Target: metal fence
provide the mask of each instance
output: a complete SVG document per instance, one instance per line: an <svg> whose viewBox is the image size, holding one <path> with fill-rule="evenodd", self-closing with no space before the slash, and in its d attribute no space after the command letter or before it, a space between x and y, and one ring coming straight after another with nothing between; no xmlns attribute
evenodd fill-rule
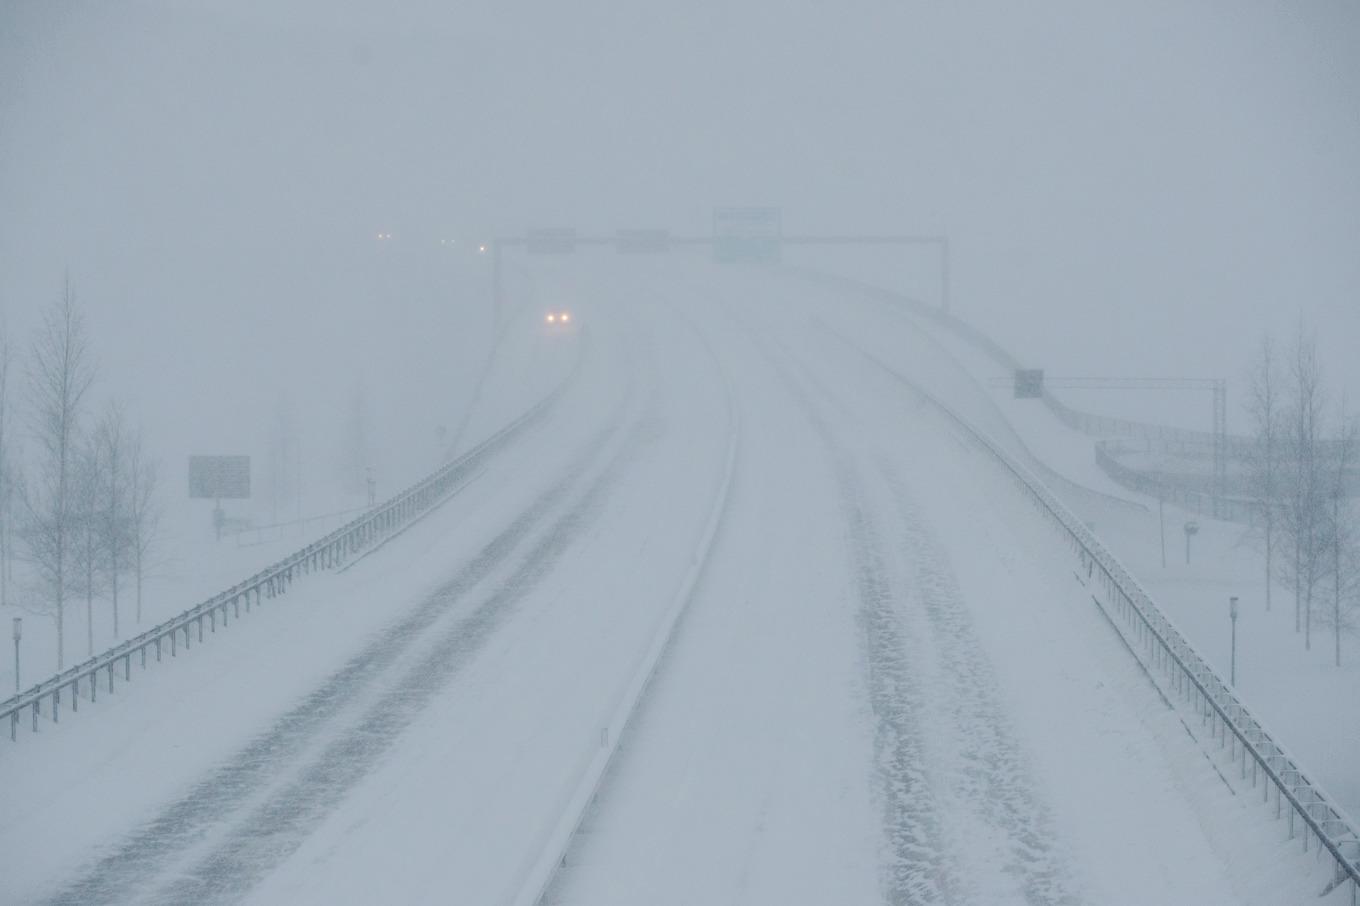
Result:
<svg viewBox="0 0 1360 906"><path fill-rule="evenodd" d="M378 506L255 575L172 618L80 664L59 673L0 704L0 721L8 720L11 740L16 740L21 722L38 731L41 718L56 723L66 702L75 713L82 698L95 703L102 685L112 695L118 682L132 681L134 661L140 670L202 642L210 635L270 600L287 593L299 579L318 571L340 568L357 555L397 533L444 500L493 453L529 425L543 416L566 387L566 380L521 415L468 452Z"/></svg>
<svg viewBox="0 0 1360 906"><path fill-rule="evenodd" d="M1101 440L1094 445L1097 464L1113 481L1130 490L1160 499L1202 516L1212 515L1216 518L1254 527L1261 522L1262 507L1258 501L1234 497L1218 497L1214 494L1189 487L1183 482L1159 472L1135 469L1120 461L1116 455L1121 448Z"/></svg>
<svg viewBox="0 0 1360 906"><path fill-rule="evenodd" d="M1292 756L1277 743L1104 545L1048 488L992 441L945 404L861 348L860 352L903 383L999 464L1029 500L1063 536L1078 557L1085 577L1104 595L1091 597L1156 683L1193 710L1245 780L1261 790L1263 803L1273 804L1276 819L1288 818L1288 839L1300 839L1304 851L1315 845L1319 855L1331 858L1335 873L1323 895L1349 883L1352 906L1360 903L1360 832L1307 775Z"/></svg>

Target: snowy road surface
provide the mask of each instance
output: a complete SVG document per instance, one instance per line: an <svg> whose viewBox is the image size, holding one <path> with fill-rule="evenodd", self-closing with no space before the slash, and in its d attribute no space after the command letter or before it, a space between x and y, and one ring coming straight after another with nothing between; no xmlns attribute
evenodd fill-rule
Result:
<svg viewBox="0 0 1360 906"><path fill-rule="evenodd" d="M502 452L441 510L344 574L324 576L69 722L23 739L0 757L0 867L7 902L511 903L546 856L601 747L619 746L545 896L552 903L1288 903L1291 865L1253 811L1233 795L1140 674L1073 577L1064 549L994 469L864 352L884 358L912 379L946 392L954 380L907 321L779 276L670 264L554 275L580 301L575 332L544 335L534 310L520 310L518 367L568 384L549 416ZM697 565L699 582L626 729L610 722L687 576ZM700 542L713 512L723 516L707 557ZM726 452L737 444L729 496L723 497Z"/></svg>

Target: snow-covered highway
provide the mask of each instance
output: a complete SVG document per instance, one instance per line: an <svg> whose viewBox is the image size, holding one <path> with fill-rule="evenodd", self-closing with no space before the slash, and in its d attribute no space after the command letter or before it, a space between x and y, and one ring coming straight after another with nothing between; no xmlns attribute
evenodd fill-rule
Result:
<svg viewBox="0 0 1360 906"><path fill-rule="evenodd" d="M541 276L510 313L512 338L491 384L566 388L548 416L517 438L441 509L344 573L327 575L61 726L23 737L0 756L0 866L7 902L510 903L542 898L551 903L1290 903L1298 893L1297 856L1227 787L1074 579L1069 553L993 464L908 390L904 375L985 420L958 371L904 319L786 275L673 261L607 269L586 265ZM576 298L574 330L545 332L534 298Z"/></svg>

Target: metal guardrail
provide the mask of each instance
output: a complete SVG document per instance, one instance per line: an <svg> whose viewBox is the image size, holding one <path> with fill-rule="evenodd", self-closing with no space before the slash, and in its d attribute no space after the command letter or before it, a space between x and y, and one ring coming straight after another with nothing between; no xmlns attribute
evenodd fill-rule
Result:
<svg viewBox="0 0 1360 906"><path fill-rule="evenodd" d="M58 723L65 696L75 713L82 696L95 703L103 676L108 693L114 693L116 675L121 673L122 682L131 682L134 659L142 669L166 656L176 657L181 646L188 651L194 641L205 642L205 620L210 634L216 632L219 620L224 628L254 607L286 593L296 581L314 572L342 567L349 559L396 533L449 496L485 457L544 414L565 389L570 377L525 412L472 449L368 512L253 576L170 619L78 665L73 666L0 703L0 721L8 720L11 740L15 740L25 711L30 714L32 731L38 731L41 717Z"/></svg>
<svg viewBox="0 0 1360 906"><path fill-rule="evenodd" d="M1119 450L1105 441L1098 441L1095 446L1096 463L1113 481L1130 490L1171 503L1202 516L1212 515L1216 518L1249 526L1260 525L1262 509L1260 502L1238 497L1216 497L1211 493L1200 491L1166 477L1160 473L1135 469L1118 460L1111 450Z"/></svg>
<svg viewBox="0 0 1360 906"><path fill-rule="evenodd" d="M1336 873L1323 895L1344 884L1350 884L1352 906L1360 902L1360 831L1307 776L1294 758L1271 736L1105 546L1043 483L951 408L874 356L842 337L841 339L906 386L958 428L1001 465L1018 487L1068 540L1089 580L1096 581L1107 597L1105 602L1093 594L1093 600L1121 636L1133 635L1129 649L1152 676L1160 676L1182 702L1191 705L1236 766L1240 763L1241 779L1247 779L1249 763L1252 788L1261 785L1263 800L1268 805L1273 788L1276 819L1288 815L1290 840L1302 830L1302 847L1308 852L1311 839L1332 858ZM1120 617L1129 628L1121 631L1114 617Z"/></svg>

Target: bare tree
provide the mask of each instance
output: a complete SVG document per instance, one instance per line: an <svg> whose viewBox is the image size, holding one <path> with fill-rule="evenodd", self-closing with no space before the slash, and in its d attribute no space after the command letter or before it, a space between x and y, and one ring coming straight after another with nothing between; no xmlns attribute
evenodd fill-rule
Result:
<svg viewBox="0 0 1360 906"><path fill-rule="evenodd" d="M83 319L67 278L61 299L47 309L33 343L28 375L33 434L38 443L40 459L33 480L24 484L25 513L24 540L49 605L55 613L57 628L57 667L65 667L65 606L67 602L75 508L72 492L78 422L83 400L94 378Z"/></svg>
<svg viewBox="0 0 1360 906"><path fill-rule="evenodd" d="M1249 377L1249 397L1248 408L1253 420L1256 442L1250 461L1251 480L1261 508L1265 549L1265 603L1267 611L1271 609L1275 555L1274 546L1280 489L1282 434L1285 429L1281 424L1281 388L1273 340L1268 336L1263 339Z"/></svg>
<svg viewBox="0 0 1360 906"><path fill-rule="evenodd" d="M1354 598L1357 585L1360 581L1355 572L1356 529L1353 510L1347 495L1347 484L1357 459L1357 446L1360 442L1360 422L1349 416L1343 399L1334 447L1330 481L1331 510L1327 530L1331 551L1330 569L1333 587L1333 607L1330 619L1334 635L1334 660L1337 667L1341 666L1341 641L1343 633L1349 628L1349 604Z"/></svg>
<svg viewBox="0 0 1360 906"><path fill-rule="evenodd" d="M1287 411L1289 474L1283 510L1283 528L1293 551L1286 570L1294 588L1296 632L1303 631L1306 648L1310 649L1314 597L1324 566L1326 503L1324 497L1324 478L1320 455L1324 403L1321 369L1317 356L1315 340L1299 327L1290 361L1291 401Z"/></svg>
<svg viewBox="0 0 1360 906"><path fill-rule="evenodd" d="M152 553L158 541L161 510L158 499L158 472L156 464L145 456L140 431L131 433L126 446L127 502L128 523L127 548L135 581L135 620L140 625L142 618L143 586Z"/></svg>
<svg viewBox="0 0 1360 906"><path fill-rule="evenodd" d="M100 511L100 482L103 468L97 443L89 442L80 445L77 451L73 479L71 483L73 503L73 531L72 559L76 591L84 597L86 612L88 656L94 656L94 599L101 593L104 571Z"/></svg>
<svg viewBox="0 0 1360 906"><path fill-rule="evenodd" d="M115 401L109 405L96 431L95 442L101 467L99 486L100 502L100 532L102 544L102 564L106 572L105 583L110 593L113 635L120 639L119 608L120 578L131 566L130 514L128 452L129 434L123 407Z"/></svg>

